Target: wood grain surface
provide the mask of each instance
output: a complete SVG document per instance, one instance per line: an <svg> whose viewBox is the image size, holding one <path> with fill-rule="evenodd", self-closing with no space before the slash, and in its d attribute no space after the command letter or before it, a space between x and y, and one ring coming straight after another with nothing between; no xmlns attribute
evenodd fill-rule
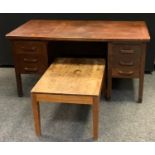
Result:
<svg viewBox="0 0 155 155"><path fill-rule="evenodd" d="M66 40L95 41L112 41L116 40L131 41L131 40L136 41L146 41L150 40L150 37L148 32L147 27L144 21L99 21L93 20L95 21L69 20L31 20L6 35L7 38L12 39L20 39L41 40Z"/></svg>
<svg viewBox="0 0 155 155"><path fill-rule="evenodd" d="M105 69L105 63L104 59L95 59L75 58L57 58L54 62L47 70L31 91L33 93L40 93L59 94L78 95L88 95L99 96L101 90L103 77Z"/></svg>

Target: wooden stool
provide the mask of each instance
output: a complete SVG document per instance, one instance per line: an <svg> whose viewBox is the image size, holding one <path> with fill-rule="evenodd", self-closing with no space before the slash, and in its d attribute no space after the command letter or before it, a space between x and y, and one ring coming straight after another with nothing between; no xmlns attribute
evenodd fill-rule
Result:
<svg viewBox="0 0 155 155"><path fill-rule="evenodd" d="M98 126L99 104L99 100L102 86L102 82L104 78L105 64L105 63L104 59L96 59L74 58L57 58L54 62L47 70L41 78L33 88L31 92L32 94L32 106L33 110L35 127L36 135L39 136L41 135L40 121L40 117L39 102L44 101L51 102L62 103L85 104L92 105L93 111L93 138L96 139L98 138Z"/></svg>

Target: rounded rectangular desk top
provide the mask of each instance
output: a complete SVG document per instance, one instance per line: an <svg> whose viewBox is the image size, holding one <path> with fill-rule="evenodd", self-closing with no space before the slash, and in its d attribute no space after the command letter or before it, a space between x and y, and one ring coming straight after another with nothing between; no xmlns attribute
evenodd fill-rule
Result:
<svg viewBox="0 0 155 155"><path fill-rule="evenodd" d="M34 93L52 94L65 95L82 95L89 96L87 95L95 96L99 96L101 91L102 83L103 78L105 69L105 63L104 59L96 59L76 58L57 58L50 66L44 74L33 88L31 92Z"/></svg>
<svg viewBox="0 0 155 155"><path fill-rule="evenodd" d="M6 35L7 38L12 39L18 39L39 40L60 40L91 41L123 41L149 41L150 39L149 33L146 25L144 21L106 21L102 20L98 21L94 20L30 20L21 26Z"/></svg>

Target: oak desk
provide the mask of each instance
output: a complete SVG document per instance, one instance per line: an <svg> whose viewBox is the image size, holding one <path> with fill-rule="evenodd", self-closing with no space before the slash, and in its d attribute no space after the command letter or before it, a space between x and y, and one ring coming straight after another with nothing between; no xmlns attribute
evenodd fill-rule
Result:
<svg viewBox="0 0 155 155"><path fill-rule="evenodd" d="M6 37L12 41L13 47L14 60L15 68L17 83L18 95L22 96L21 74L32 74L37 73L42 74L47 68L49 64L48 61L48 43L52 41L65 41L102 42L106 42L108 51L107 52L107 98L110 98L111 94L112 84L112 77L123 78L139 78L139 93L138 102L142 102L143 90L144 74L144 70L146 49L146 45L150 38L145 22L141 21L97 21L57 20L31 20L29 21L13 31L7 34Z"/></svg>

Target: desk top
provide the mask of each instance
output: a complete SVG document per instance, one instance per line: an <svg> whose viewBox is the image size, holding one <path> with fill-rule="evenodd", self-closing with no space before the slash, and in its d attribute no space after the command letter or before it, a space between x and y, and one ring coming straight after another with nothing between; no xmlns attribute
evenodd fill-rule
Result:
<svg viewBox="0 0 155 155"><path fill-rule="evenodd" d="M97 96L99 95L101 90L103 77L104 75L105 67L105 63L104 59L100 59L76 58L57 58L50 66L37 83L33 88L31 92L36 93L40 93L61 94L66 95L64 94L73 95L92 95Z"/></svg>
<svg viewBox="0 0 155 155"><path fill-rule="evenodd" d="M10 39L20 39L41 40L65 40L86 41L136 41L148 41L151 39L150 38L147 27L144 21L101 21L95 20L93 21L87 20L38 20L30 20L24 24L13 31L7 34L6 37Z"/></svg>

